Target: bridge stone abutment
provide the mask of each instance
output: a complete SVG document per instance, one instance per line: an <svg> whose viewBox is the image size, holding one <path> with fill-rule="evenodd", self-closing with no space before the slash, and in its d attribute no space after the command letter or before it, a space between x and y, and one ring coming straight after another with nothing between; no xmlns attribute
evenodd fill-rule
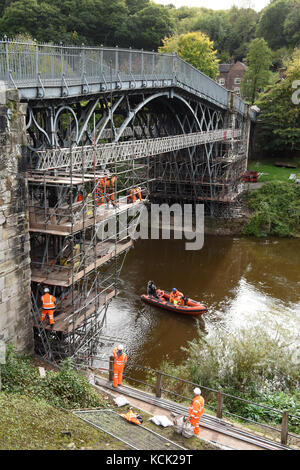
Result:
<svg viewBox="0 0 300 470"><path fill-rule="evenodd" d="M30 268L30 255L29 232L27 201L27 184L21 166L22 158L26 143L26 131L25 120L27 105L18 101L18 90L0 90L0 337L7 343L12 342L19 352L33 352L33 335L30 296L30 283L31 279Z"/></svg>

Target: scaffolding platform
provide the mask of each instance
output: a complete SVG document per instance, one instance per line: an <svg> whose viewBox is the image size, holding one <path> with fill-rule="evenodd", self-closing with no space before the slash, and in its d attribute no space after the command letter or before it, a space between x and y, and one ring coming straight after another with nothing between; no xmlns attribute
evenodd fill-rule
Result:
<svg viewBox="0 0 300 470"><path fill-rule="evenodd" d="M33 282L55 286L68 287L85 276L94 269L96 269L104 265L115 257L128 250L133 246L132 240L123 240L115 242L117 241L98 242L96 249L90 255L85 257L83 264L78 261L74 263L70 263L70 266L61 266L57 264L50 265L43 267L36 261L36 257L31 257L31 273L32 271L31 280ZM98 256L93 258L94 252ZM86 248L89 248L88 243Z"/></svg>
<svg viewBox="0 0 300 470"><path fill-rule="evenodd" d="M70 305L65 308L62 313L55 314L55 323L53 328L51 328L50 324L46 324L47 317L43 323L45 330L64 333L66 335L71 333L82 325L83 321L84 322L96 312L97 308L99 309L112 299L116 295L116 291L113 289L108 289L98 296L97 304L91 302L93 301L94 293L89 296L85 301L85 306L81 306L81 310L73 312L73 305ZM36 321L34 321L34 327L38 328ZM62 307L56 311L58 312L62 310ZM87 306L91 303L90 307Z"/></svg>
<svg viewBox="0 0 300 470"><path fill-rule="evenodd" d="M108 208L103 208L103 211L96 209L96 215L95 217L92 210L88 211L91 213L84 214L82 209L83 203L73 203L71 210L69 206L59 208L59 216L57 211L49 209L48 211L49 222L45 220L44 212L42 208L37 208L29 212L29 228L30 232L42 233L56 235L66 236L80 231L84 229L106 220L113 216L117 216L124 212L145 202L145 200L140 200L131 203L127 201L127 196L125 200L118 202L114 207Z"/></svg>

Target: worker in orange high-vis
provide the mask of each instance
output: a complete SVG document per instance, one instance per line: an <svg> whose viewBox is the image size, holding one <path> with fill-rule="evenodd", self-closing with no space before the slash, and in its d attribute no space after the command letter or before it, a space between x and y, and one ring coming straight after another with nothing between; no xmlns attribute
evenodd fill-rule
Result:
<svg viewBox="0 0 300 470"><path fill-rule="evenodd" d="M115 205L115 191L114 193L115 188L116 176L112 176L108 181L107 199L107 201L112 203L112 205Z"/></svg>
<svg viewBox="0 0 300 470"><path fill-rule="evenodd" d="M50 295L48 287L44 289L44 294L41 298L42 304L42 310L40 318L42 322L44 321L47 314L49 318L49 322L51 326L54 326L55 321L54 320L54 312L56 307L55 303L57 298L51 295Z"/></svg>
<svg viewBox="0 0 300 470"><path fill-rule="evenodd" d="M133 412L134 411L130 408L128 412L125 414L121 414L119 415L128 421L134 424L140 425L143 421L142 417L138 414Z"/></svg>
<svg viewBox="0 0 300 470"><path fill-rule="evenodd" d="M183 296L183 293L180 292L176 289L178 288L173 288L170 294L169 301L169 302L174 304L176 306L180 301Z"/></svg>
<svg viewBox="0 0 300 470"><path fill-rule="evenodd" d="M194 433L195 435L199 435L200 430L199 429L199 422L201 417L204 412L204 400L202 396L201 397L201 392L200 388L196 387L194 390L194 398L189 408L189 421L192 425L194 428Z"/></svg>
<svg viewBox="0 0 300 470"><path fill-rule="evenodd" d="M97 206L103 205L105 201L104 194L106 191L106 177L102 177L104 178L99 179L97 185L95 196L95 201Z"/></svg>
<svg viewBox="0 0 300 470"><path fill-rule="evenodd" d="M142 200L142 196L141 189L140 187L136 187L135 189L134 187L134 191L136 199L137 201L137 197L141 202Z"/></svg>
<svg viewBox="0 0 300 470"><path fill-rule="evenodd" d="M121 344L116 347L113 350L114 361L113 366L113 387L117 388L117 386L122 384L123 373L124 367L127 361L127 356L125 352L124 353L124 348Z"/></svg>

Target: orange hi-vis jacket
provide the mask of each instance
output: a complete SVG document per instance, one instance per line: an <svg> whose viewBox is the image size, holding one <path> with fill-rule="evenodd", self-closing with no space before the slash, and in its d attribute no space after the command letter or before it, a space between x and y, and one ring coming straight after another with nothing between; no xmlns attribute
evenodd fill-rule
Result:
<svg viewBox="0 0 300 470"><path fill-rule="evenodd" d="M56 308L55 304L56 298L48 293L45 293L41 298L43 304L42 307L43 310L53 310Z"/></svg>
<svg viewBox="0 0 300 470"><path fill-rule="evenodd" d="M119 357L117 354L117 348L116 346L113 350L114 362L114 366L119 369L123 369L127 361L127 357L126 353L123 352Z"/></svg>
<svg viewBox="0 0 300 470"><path fill-rule="evenodd" d="M183 295L183 293L182 293L177 290L175 293L172 291L171 291L169 299L169 300L172 304L174 301L175 299L175 301L179 301L180 299Z"/></svg>
<svg viewBox="0 0 300 470"><path fill-rule="evenodd" d="M193 400L189 408L189 418L195 419L199 420L204 412L204 400L202 396L201 395L197 395Z"/></svg>
<svg viewBox="0 0 300 470"><path fill-rule="evenodd" d="M129 410L128 413L125 414L121 414L122 417L128 421L135 424L140 425L140 423L136 416L136 412L135 414L132 410Z"/></svg>

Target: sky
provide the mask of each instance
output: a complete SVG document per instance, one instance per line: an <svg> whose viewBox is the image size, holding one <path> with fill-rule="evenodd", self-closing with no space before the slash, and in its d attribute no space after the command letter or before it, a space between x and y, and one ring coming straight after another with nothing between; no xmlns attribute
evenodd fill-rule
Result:
<svg viewBox="0 0 300 470"><path fill-rule="evenodd" d="M164 5L171 4L175 5L177 8L182 6L195 7L205 7L211 9L227 9L231 8L231 6L235 5L239 7L243 7L246 8L250 7L258 11L262 10L266 5L270 3L270 0L155 0L156 3L159 3Z"/></svg>

